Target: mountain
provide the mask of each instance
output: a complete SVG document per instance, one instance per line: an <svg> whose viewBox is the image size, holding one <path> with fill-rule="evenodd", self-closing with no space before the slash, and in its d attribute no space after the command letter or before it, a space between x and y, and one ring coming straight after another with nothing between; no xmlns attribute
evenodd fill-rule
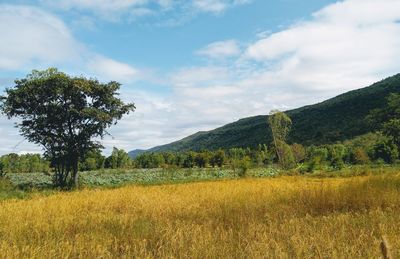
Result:
<svg viewBox="0 0 400 259"><path fill-rule="evenodd" d="M134 149L136 150L129 151L128 154L131 158L134 158L138 156L138 155L143 153L147 151L146 150L140 149Z"/></svg>
<svg viewBox="0 0 400 259"><path fill-rule="evenodd" d="M382 107L386 104L386 97L391 93L400 93L400 73L367 87L345 93L333 98L320 103L286 111L293 123L291 132L289 136L289 142L294 143L299 143L305 145L331 143L348 139L364 134L373 130L370 125L366 122L365 118L371 110ZM200 132L194 134L173 143L155 147L143 152L182 151L192 150L196 151L205 149L212 150L220 148L245 147L255 147L259 144L272 142L271 135L267 121L267 115L261 115L252 117L245 118L210 131ZM136 155L141 152L135 152Z"/></svg>

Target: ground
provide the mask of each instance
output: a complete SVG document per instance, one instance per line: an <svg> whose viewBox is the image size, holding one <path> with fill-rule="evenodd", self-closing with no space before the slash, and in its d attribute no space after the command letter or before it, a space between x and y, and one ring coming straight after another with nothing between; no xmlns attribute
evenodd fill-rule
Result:
<svg viewBox="0 0 400 259"><path fill-rule="evenodd" d="M21 200L5 200L0 202L0 258L98 258L124 257L151 258L377 258L381 256L380 247L382 236L386 236L394 258L399 257L400 245L400 174L391 172L386 174L340 178L315 178L300 176L283 176L272 178L253 178L147 186L131 185L114 189L91 189L48 195L36 194Z"/></svg>

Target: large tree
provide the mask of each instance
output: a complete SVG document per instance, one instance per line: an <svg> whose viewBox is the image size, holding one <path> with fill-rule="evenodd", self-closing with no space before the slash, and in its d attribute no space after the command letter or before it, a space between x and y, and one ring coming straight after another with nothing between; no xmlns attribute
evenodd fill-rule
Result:
<svg viewBox="0 0 400 259"><path fill-rule="evenodd" d="M272 132L273 141L278 159L282 167L287 168L291 168L294 164L294 159L292 151L290 147L286 142L287 137L291 129L292 122L290 118L283 112L276 110L272 110L268 117L268 123Z"/></svg>
<svg viewBox="0 0 400 259"><path fill-rule="evenodd" d="M14 117L18 118L17 126L22 134L29 141L41 145L44 149L46 156L50 158L55 171L55 184L62 186L73 185L78 187L78 161L84 159L89 150L102 147L98 140L104 137L107 133L107 128L116 123L125 114L135 110L134 103L126 104L118 98L119 83L114 81L107 83L101 83L95 79L89 79L82 77L72 77L53 68L42 71L34 71L22 79L15 80L15 87L5 89L6 94L1 97L1 111L10 118Z"/></svg>

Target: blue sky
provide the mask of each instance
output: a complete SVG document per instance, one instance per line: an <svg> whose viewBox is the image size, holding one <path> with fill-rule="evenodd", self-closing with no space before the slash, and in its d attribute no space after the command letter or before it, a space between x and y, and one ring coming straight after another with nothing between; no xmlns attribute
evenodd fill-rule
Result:
<svg viewBox="0 0 400 259"><path fill-rule="evenodd" d="M247 116L266 114L272 109L288 109L320 101L352 89L363 87L390 75L400 72L400 63L396 61L400 56L400 0L346 0L342 1L312 0L303 1L293 0L65 0L9 1L3 0L0 4L0 89L12 86L13 79L25 76L31 69L43 69L54 65L66 73L96 77L103 81L116 80L122 83L121 95L124 100L136 103L137 110L111 129L112 137L106 137L103 141L107 154L114 145L125 149L147 148L176 140L201 130L209 130ZM16 146L22 139L12 122L0 116L0 153L17 152L38 152L40 148L25 141Z"/></svg>

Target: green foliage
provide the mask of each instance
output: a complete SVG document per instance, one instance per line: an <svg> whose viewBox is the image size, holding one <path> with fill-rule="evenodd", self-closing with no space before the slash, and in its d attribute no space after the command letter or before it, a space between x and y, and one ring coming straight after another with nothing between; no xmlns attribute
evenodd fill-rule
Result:
<svg viewBox="0 0 400 259"><path fill-rule="evenodd" d="M251 165L251 161L250 157L246 156L239 161L238 170L238 176L241 177L246 177L247 175L248 169L249 169Z"/></svg>
<svg viewBox="0 0 400 259"><path fill-rule="evenodd" d="M354 151L353 156L354 154L354 160L353 160L355 164L368 164L370 161L369 157L367 153L364 149L360 148L356 148Z"/></svg>
<svg viewBox="0 0 400 259"><path fill-rule="evenodd" d="M286 144L286 139L290 131L292 123L291 119L284 113L279 111L272 111L268 119L269 125L271 129L275 150L280 164L284 169L289 169L294 167L296 162L292 150L288 144Z"/></svg>
<svg viewBox="0 0 400 259"><path fill-rule="evenodd" d="M106 129L117 122L122 116L135 108L134 104L125 104L117 97L120 84L116 82L110 82L106 84L101 83L94 79L87 79L83 77L72 77L53 68L42 71L33 71L26 78L15 80L15 87L6 89L6 95L1 97L1 111L10 118L15 117L20 119L17 124L22 135L29 141L40 145L44 148L46 156L50 158L56 172L54 180L56 184L62 186L67 185L68 181L78 184L78 162L84 158L91 149L101 147L101 144L93 139L100 138L107 134Z"/></svg>
<svg viewBox="0 0 400 259"><path fill-rule="evenodd" d="M5 177L6 175L6 173L4 169L4 165L0 160L0 179Z"/></svg>
<svg viewBox="0 0 400 259"><path fill-rule="evenodd" d="M283 112L276 110L272 110L268 119L269 126L272 132L272 136L274 140L286 141L288 135L290 131L292 124L292 122L288 115Z"/></svg>
<svg viewBox="0 0 400 259"><path fill-rule="evenodd" d="M368 122L376 128L374 129L381 129L383 124L393 119L399 118L400 114L400 94L395 92L392 92L387 96L385 102L386 100L385 105L382 106L377 108L370 111L368 116L367 117Z"/></svg>
<svg viewBox="0 0 400 259"><path fill-rule="evenodd" d="M85 157L85 158L80 164L80 170L86 171L90 171L97 170L105 167L105 160L106 158L102 155L100 150L99 149L95 149L90 151L89 151Z"/></svg>
<svg viewBox="0 0 400 259"><path fill-rule="evenodd" d="M383 134L391 138L392 138L393 142L397 145L398 149L400 146L400 119L396 119L391 119L387 122L384 123L382 129ZM400 118L400 113L399 116Z"/></svg>
<svg viewBox="0 0 400 259"><path fill-rule="evenodd" d="M48 173L50 170L50 163L38 154L28 154L20 155L13 153L5 155L0 157L0 170L4 175L10 173L34 173L41 172Z"/></svg>
<svg viewBox="0 0 400 259"><path fill-rule="evenodd" d="M119 168L128 168L132 165L132 161L127 152L126 153L123 149L119 149L114 147L111 155L105 159L105 167L108 168L116 169Z"/></svg>
<svg viewBox="0 0 400 259"><path fill-rule="evenodd" d="M235 172L228 169L197 168L191 169L175 169L171 170L159 169L106 169L94 171L83 172L81 176L81 184L88 187L95 186L101 186L108 187L119 186L129 184L140 184L147 185L167 183L177 183L212 180L227 179L236 179L243 176L262 177L274 177L280 175L278 170L270 168L255 169L247 168L244 175L241 176L239 171ZM29 190L32 189L47 189L52 187L52 183L51 176L42 173L20 174L11 173L6 181L7 185L7 192L15 196L12 192L16 191L20 192L21 189ZM0 180L0 200L1 198L1 178Z"/></svg>
<svg viewBox="0 0 400 259"><path fill-rule="evenodd" d="M373 159L376 160L382 159L385 163L393 163L398 159L399 155L398 147L394 144L394 142L389 139L387 139L376 143L373 147L373 151L372 156L373 154Z"/></svg>
<svg viewBox="0 0 400 259"><path fill-rule="evenodd" d="M291 145L292 153L294 157L296 163L299 163L304 161L306 157L306 151L303 145L295 143L296 144Z"/></svg>
<svg viewBox="0 0 400 259"><path fill-rule="evenodd" d="M136 167L141 168L159 168L164 162L164 158L162 154L158 153L143 153L136 157L135 161Z"/></svg>
<svg viewBox="0 0 400 259"><path fill-rule="evenodd" d="M209 159L209 153L207 152L200 152L195 155L195 160L194 158L195 164L196 166L200 168L204 168L208 165Z"/></svg>
<svg viewBox="0 0 400 259"><path fill-rule="evenodd" d="M400 94L392 93L387 98L387 105L381 108L373 110L368 117L369 121L374 125L378 127L386 138L379 141L373 146L372 153L373 159L378 160L382 160L387 163L393 163L399 158L400 140Z"/></svg>
<svg viewBox="0 0 400 259"><path fill-rule="evenodd" d="M323 166L326 161L328 157L328 152L327 148L323 147L320 147L312 146L307 149L307 158L306 156L308 168L307 171L312 172L315 170L319 170L323 168Z"/></svg>
<svg viewBox="0 0 400 259"><path fill-rule="evenodd" d="M277 147L279 151L279 152L276 153L279 154L280 158L280 166L284 169L291 169L295 167L296 165L295 157L294 156L291 147L287 144L285 142L277 140Z"/></svg>
<svg viewBox="0 0 400 259"><path fill-rule="evenodd" d="M219 151L212 152L210 160L210 163L212 167L219 166L217 167L221 167L223 166L226 159L226 157L225 152L221 149L217 150Z"/></svg>
<svg viewBox="0 0 400 259"><path fill-rule="evenodd" d="M259 144L258 147L258 149L253 151L250 156L251 156L253 163L254 164L259 167L262 167L267 165L272 164L272 162L273 158L272 158L267 145L265 144Z"/></svg>
<svg viewBox="0 0 400 259"><path fill-rule="evenodd" d="M335 169L342 169L344 166L344 160L347 154L347 150L345 146L342 144L336 144L328 146L328 159L331 163L330 165Z"/></svg>
<svg viewBox="0 0 400 259"><path fill-rule="evenodd" d="M196 154L193 152L188 152L186 155L186 156L183 162L183 167L186 168L193 168L194 166Z"/></svg>

